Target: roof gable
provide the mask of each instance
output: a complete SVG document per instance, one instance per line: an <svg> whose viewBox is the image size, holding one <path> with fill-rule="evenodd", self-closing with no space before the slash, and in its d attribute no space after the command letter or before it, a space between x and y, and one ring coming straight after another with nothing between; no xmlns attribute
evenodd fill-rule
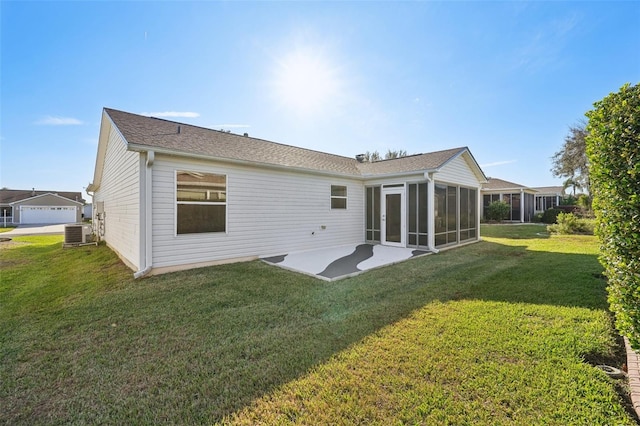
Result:
<svg viewBox="0 0 640 426"><path fill-rule="evenodd" d="M418 154L392 159L377 161L369 163L358 163L359 171L365 176L369 176L382 175L415 171L435 171L440 168L445 164L464 150L466 148L456 148L435 152L422 154Z"/></svg>
<svg viewBox="0 0 640 426"><path fill-rule="evenodd" d="M20 190L2 189L0 192L0 204L9 204L48 194L59 196L83 204L85 200L82 197L80 192L58 191Z"/></svg>
<svg viewBox="0 0 640 426"><path fill-rule="evenodd" d="M42 193L38 195L33 196L17 200L9 203L11 205L18 204L42 198L51 197L59 198L67 202L74 203L79 205L83 205L83 202L72 199L68 197L62 196L56 193L46 192L47 193ZM74 194L80 194L78 193L71 193Z"/></svg>

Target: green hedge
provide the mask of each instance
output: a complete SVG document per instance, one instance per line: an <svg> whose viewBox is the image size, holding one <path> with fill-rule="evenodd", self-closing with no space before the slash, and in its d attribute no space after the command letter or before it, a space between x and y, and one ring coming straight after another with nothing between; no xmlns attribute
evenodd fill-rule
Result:
<svg viewBox="0 0 640 426"><path fill-rule="evenodd" d="M557 216L561 213L563 213L563 210L554 208L550 208L552 209L547 209L543 214L541 218L541 222L547 224L552 224L556 223L557 219Z"/></svg>
<svg viewBox="0 0 640 426"><path fill-rule="evenodd" d="M495 201L488 206L486 213L486 218L491 221L500 221L504 220L509 217L509 214L511 209L510 205L502 201Z"/></svg>
<svg viewBox="0 0 640 426"><path fill-rule="evenodd" d="M616 325L621 334L628 337L633 347L640 350L640 86L627 84L621 88L619 92L610 94L602 100L594 104L594 109L586 114L589 120L588 124L587 151L590 167L591 188L593 195L593 208L596 215L596 232L601 242L601 262L605 269L605 273L609 281L609 301L611 309L616 314Z"/></svg>

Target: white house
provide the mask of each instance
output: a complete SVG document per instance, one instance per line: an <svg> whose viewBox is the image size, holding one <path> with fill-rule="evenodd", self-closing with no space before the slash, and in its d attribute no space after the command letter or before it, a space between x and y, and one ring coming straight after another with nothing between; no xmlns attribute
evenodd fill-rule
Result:
<svg viewBox="0 0 640 426"><path fill-rule="evenodd" d="M53 191L0 189L0 223L10 223L23 225L30 224L50 224L73 223L82 222L82 211L84 202L80 192L61 192Z"/></svg>
<svg viewBox="0 0 640 426"><path fill-rule="evenodd" d="M531 188L536 191L535 200L535 209L536 213L544 212L549 209L555 208L556 206L560 205L561 201L565 196L565 191L563 186L553 186L549 187L537 187Z"/></svg>
<svg viewBox="0 0 640 426"><path fill-rule="evenodd" d="M391 246L424 248L432 251L478 240L481 211L480 189L486 178L467 147L370 163L358 156L354 159L200 127L108 109L103 110L94 178L87 190L93 193L93 221L102 239L140 276L233 261L246 260L288 252L370 241Z"/></svg>
<svg viewBox="0 0 640 426"><path fill-rule="evenodd" d="M482 218L486 219L486 211L491 203L498 201L506 202L510 207L509 217L505 220L515 222L531 222L535 213L534 208L534 201L537 192L533 189L519 184L495 178L488 178L487 182L482 186L483 209Z"/></svg>
<svg viewBox="0 0 640 426"><path fill-rule="evenodd" d="M534 215L555 207L559 205L565 194L563 186L541 187L529 187L500 179L490 177L482 187L482 203L483 207L482 218L486 220L486 211L491 203L497 201L502 201L506 203L511 207L509 216L506 220L516 222L532 222Z"/></svg>

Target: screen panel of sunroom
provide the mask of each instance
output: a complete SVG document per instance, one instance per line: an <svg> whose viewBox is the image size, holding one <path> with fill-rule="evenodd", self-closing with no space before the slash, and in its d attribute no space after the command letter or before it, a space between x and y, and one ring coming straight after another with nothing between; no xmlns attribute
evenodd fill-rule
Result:
<svg viewBox="0 0 640 426"><path fill-rule="evenodd" d="M372 242L380 242L381 238L380 221L380 204L381 188L378 186L374 187L366 187L366 240Z"/></svg>
<svg viewBox="0 0 640 426"><path fill-rule="evenodd" d="M434 198L435 204L434 208L435 216L435 243L436 247L454 244L458 242L477 238L477 189L440 184L436 184Z"/></svg>
<svg viewBox="0 0 640 426"><path fill-rule="evenodd" d="M426 183L415 183L408 185L409 192L408 203L408 246L417 247L428 247L428 205L427 201L428 187Z"/></svg>

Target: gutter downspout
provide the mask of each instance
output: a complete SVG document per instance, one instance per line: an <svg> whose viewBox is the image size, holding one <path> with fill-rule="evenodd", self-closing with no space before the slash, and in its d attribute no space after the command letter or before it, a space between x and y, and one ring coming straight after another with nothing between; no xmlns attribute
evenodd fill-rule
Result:
<svg viewBox="0 0 640 426"><path fill-rule="evenodd" d="M142 222L141 230L143 233L143 238L141 238L141 243L143 248L144 268L134 273L134 279L142 278L150 272L152 268L152 180L152 168L155 157L154 151L147 151L146 160L144 167L144 182L141 188L143 193L141 198L143 202L141 204L142 209L140 217Z"/></svg>
<svg viewBox="0 0 640 426"><path fill-rule="evenodd" d="M483 211L483 203L482 186L481 184L476 188L478 196L476 206L476 222L477 236L476 241L482 241L481 232L481 222Z"/></svg>
<svg viewBox="0 0 640 426"><path fill-rule="evenodd" d="M424 176L428 183L427 198L428 209L429 209L427 228L428 248L430 252L437 253L440 251L435 248L435 183L433 173L425 172Z"/></svg>

